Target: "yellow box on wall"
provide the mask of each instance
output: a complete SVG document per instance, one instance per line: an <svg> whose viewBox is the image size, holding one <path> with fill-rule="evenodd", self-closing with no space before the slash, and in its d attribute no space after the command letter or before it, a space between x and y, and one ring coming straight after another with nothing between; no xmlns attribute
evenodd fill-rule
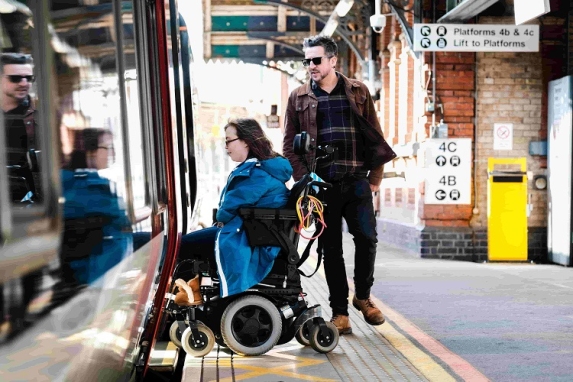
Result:
<svg viewBox="0 0 573 382"><path fill-rule="evenodd" d="M527 208L527 187L526 158L488 158L488 261L527 261L528 257Z"/></svg>

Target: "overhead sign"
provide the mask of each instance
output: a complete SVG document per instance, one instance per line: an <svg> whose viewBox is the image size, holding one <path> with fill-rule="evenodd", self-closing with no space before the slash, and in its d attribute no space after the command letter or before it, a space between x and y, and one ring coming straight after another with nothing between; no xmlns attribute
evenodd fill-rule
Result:
<svg viewBox="0 0 573 382"><path fill-rule="evenodd" d="M515 25L519 25L538 17L550 11L550 4L549 0L514 0Z"/></svg>
<svg viewBox="0 0 573 382"><path fill-rule="evenodd" d="M516 26L512 25L460 24L414 24L414 51L447 51L470 52L537 52L539 48L539 25L524 25Z"/></svg>
<svg viewBox="0 0 573 382"><path fill-rule="evenodd" d="M425 180L425 204L471 204L471 139L467 138L455 138L453 139L431 139L425 142L426 175Z"/></svg>
<svg viewBox="0 0 573 382"><path fill-rule="evenodd" d="M512 150L513 142L513 124L503 123L495 123L493 131L493 145L494 150Z"/></svg>

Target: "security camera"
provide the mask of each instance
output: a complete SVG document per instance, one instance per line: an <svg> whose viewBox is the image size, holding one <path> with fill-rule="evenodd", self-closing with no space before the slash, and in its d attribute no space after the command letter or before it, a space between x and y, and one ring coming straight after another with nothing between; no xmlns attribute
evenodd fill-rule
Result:
<svg viewBox="0 0 573 382"><path fill-rule="evenodd" d="M373 29L376 33L381 33L384 28L386 25L386 19L385 15L381 14L375 14L370 17L370 24Z"/></svg>

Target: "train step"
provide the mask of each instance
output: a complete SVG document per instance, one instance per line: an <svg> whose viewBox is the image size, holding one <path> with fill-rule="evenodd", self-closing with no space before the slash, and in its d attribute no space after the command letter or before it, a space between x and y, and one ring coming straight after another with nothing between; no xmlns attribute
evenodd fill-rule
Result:
<svg viewBox="0 0 573 382"><path fill-rule="evenodd" d="M152 352L151 351L149 366L151 370L158 372L173 372L179 356L179 349L173 342L169 341L157 341L155 346Z"/></svg>

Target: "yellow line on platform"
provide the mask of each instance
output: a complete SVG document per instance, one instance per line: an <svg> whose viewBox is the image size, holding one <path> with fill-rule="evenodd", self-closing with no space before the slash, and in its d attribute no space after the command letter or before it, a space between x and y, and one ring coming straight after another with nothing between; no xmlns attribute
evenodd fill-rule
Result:
<svg viewBox="0 0 573 382"><path fill-rule="evenodd" d="M398 331L387 321L382 325L375 328L380 334L389 341L392 346L401 353L409 362L427 378L431 381L444 382L455 381L455 378L450 375L445 369L406 337ZM307 260L313 269L316 268L316 259L311 256ZM348 283L352 293L354 293L354 285L352 280L348 278ZM371 296L377 305L383 307L387 307L373 296ZM318 272L325 279L324 269L321 267ZM386 309L383 308L383 312L387 317Z"/></svg>
<svg viewBox="0 0 573 382"><path fill-rule="evenodd" d="M232 365L236 370L240 369L250 371L244 374L237 375L228 378L220 379L220 381L228 381L243 380L268 375L276 375L310 381L335 382L336 380L319 377L315 375L300 374L295 371L286 371L289 369L300 369L309 366L317 365L326 362L326 360L318 360L302 357L294 357L294 360L291 356L285 357L285 354L279 354L285 351L289 351L294 349L288 348L270 352L265 355L279 358L286 358L291 361L297 361L297 364L288 363L288 364L276 367L263 367L252 365L242 363L240 357L235 358ZM225 366L231 366L230 360L226 360L224 363ZM243 359L248 362L247 358Z"/></svg>

